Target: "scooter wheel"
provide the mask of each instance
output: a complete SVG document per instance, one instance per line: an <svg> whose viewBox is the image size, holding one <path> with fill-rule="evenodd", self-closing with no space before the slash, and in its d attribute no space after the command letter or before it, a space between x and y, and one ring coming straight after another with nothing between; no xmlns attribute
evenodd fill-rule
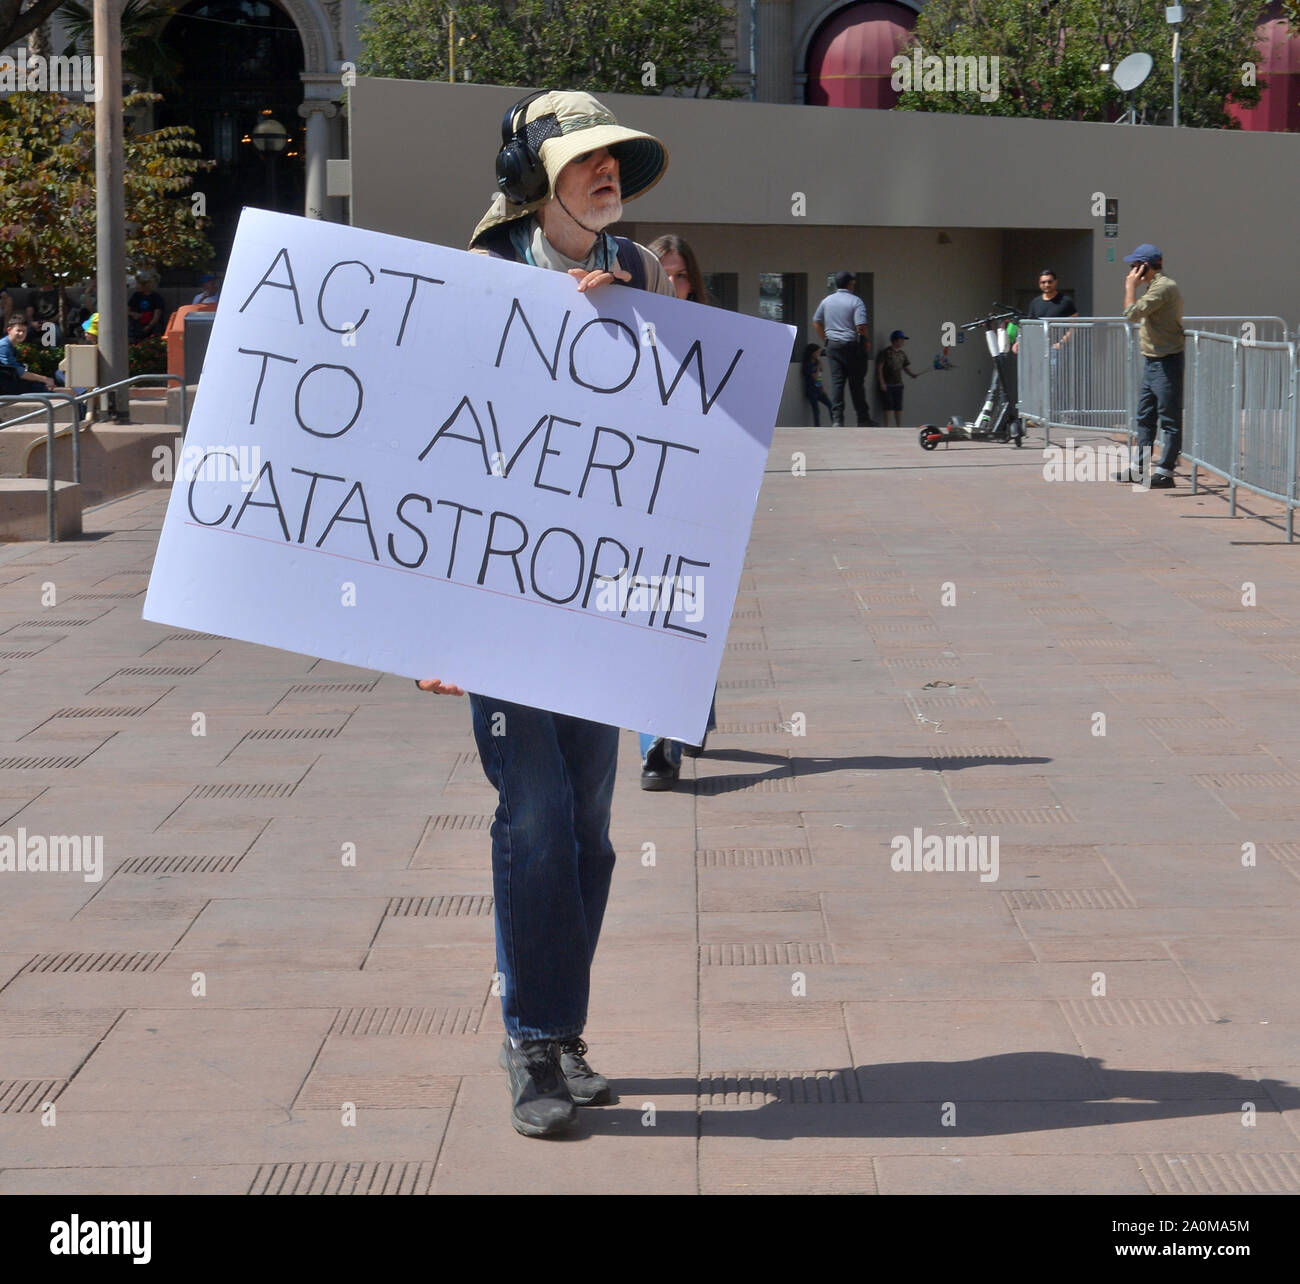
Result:
<svg viewBox="0 0 1300 1284"><path fill-rule="evenodd" d="M924 450L931 451L935 449L940 439L941 435L933 427L923 427L920 432L919 437L919 443Z"/></svg>

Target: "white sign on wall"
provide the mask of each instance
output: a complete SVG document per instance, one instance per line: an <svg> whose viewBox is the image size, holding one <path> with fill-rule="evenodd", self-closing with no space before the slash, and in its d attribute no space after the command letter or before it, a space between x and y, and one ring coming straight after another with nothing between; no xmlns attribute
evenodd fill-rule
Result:
<svg viewBox="0 0 1300 1284"><path fill-rule="evenodd" d="M144 608L144 618L410 677L435 678L498 698L698 743L704 730L791 351L793 328L615 285L580 295L571 276L317 220L246 209L232 252L186 439L187 468L174 484Z"/></svg>

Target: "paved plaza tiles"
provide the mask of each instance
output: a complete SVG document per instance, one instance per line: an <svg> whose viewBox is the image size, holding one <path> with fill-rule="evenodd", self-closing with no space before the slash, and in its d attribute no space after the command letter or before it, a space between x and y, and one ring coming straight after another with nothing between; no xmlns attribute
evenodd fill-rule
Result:
<svg viewBox="0 0 1300 1284"><path fill-rule="evenodd" d="M465 701L419 695L408 680L144 622L140 611L167 493L150 489L87 514L88 539L0 548L0 835L101 835L104 875L0 873L0 1193L477 1191L973 1193L1300 1193L1300 919L1300 551L1260 518L1231 518L1221 497L1044 480L1040 452L980 445L923 455L911 430L780 430L776 436L718 687L719 729L672 794L640 791L635 736L624 733L613 817L620 859L597 963L588 1038L595 1067L616 1079L617 1103L584 1110L572 1141L526 1141L510 1129L493 966L488 830L494 795L480 773ZM935 842L947 854L984 851L982 869L925 869Z"/></svg>

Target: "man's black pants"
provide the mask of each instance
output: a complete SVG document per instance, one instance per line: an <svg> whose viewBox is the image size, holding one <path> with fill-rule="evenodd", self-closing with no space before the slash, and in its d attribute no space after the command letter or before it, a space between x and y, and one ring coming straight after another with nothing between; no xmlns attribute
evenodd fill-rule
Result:
<svg viewBox="0 0 1300 1284"><path fill-rule="evenodd" d="M846 382L854 407L858 426L874 427L867 401L864 386L868 363L860 343L832 343L827 344L826 351L830 366L831 392L831 426L844 426L844 396Z"/></svg>

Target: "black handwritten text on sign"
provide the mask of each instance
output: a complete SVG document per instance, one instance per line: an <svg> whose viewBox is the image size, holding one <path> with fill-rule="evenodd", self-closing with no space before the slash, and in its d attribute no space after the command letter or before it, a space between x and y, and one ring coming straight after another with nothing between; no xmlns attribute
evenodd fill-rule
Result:
<svg viewBox="0 0 1300 1284"><path fill-rule="evenodd" d="M146 613L175 596L159 571L180 573L182 553L236 568L245 589L238 602L187 602L219 627L208 630L425 677L431 663L507 698L527 690L533 703L584 712L612 708L597 675L644 689L647 664L665 676L687 666L692 701L716 675L789 353L790 329L613 285L582 296L567 276L372 233L249 211L240 228L186 444L202 448L199 466L177 483Z"/></svg>

